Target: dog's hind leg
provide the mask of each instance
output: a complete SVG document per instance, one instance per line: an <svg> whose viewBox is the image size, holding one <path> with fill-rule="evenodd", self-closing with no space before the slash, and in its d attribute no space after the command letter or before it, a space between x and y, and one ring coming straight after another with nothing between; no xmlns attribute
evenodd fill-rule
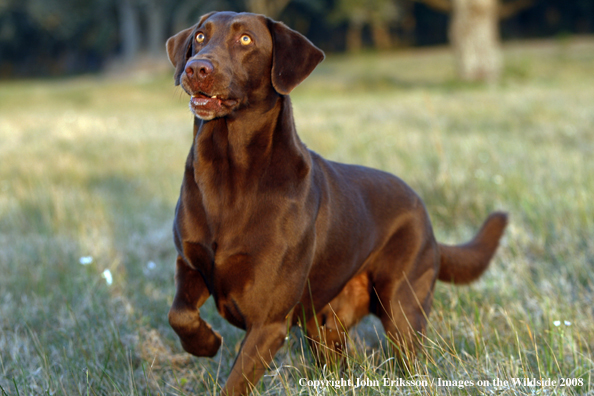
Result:
<svg viewBox="0 0 594 396"><path fill-rule="evenodd" d="M393 348L397 361L404 367L411 367L410 363L415 361L420 337L424 335L433 297L433 291L437 276L438 264L438 256L437 245L432 235L417 239L420 243L411 243L405 247L401 243L393 246L392 253L397 251L401 254L391 255L391 261L388 254L380 258L383 262L383 275L375 280L371 294L373 311L381 320L388 339ZM388 276L385 269L392 269L392 276ZM397 237L393 240L403 240Z"/></svg>
<svg viewBox="0 0 594 396"><path fill-rule="evenodd" d="M348 329L342 323L340 319L332 310L328 304L325 308L307 323L307 339L317 364L320 366L327 365L337 365L345 358L346 346L348 334Z"/></svg>
<svg viewBox="0 0 594 396"><path fill-rule="evenodd" d="M408 366L415 361L419 342L419 337L424 335L426 327L432 296L431 292L423 296L416 293L404 282L392 298L379 298L380 303L377 309L377 313L380 318L390 344L395 354L396 361L404 367Z"/></svg>
<svg viewBox="0 0 594 396"><path fill-rule="evenodd" d="M346 356L346 349L348 338L348 330L369 313L370 294L368 273L363 273L351 279L339 294L328 304L307 322L307 328L308 340L318 364L339 364Z"/></svg>
<svg viewBox="0 0 594 396"><path fill-rule="evenodd" d="M221 336L212 329L211 326L200 317L199 309L204 303L210 295L203 278L199 272L189 267L183 259L178 256L176 264L176 285L177 291L171 308L168 316L170 324L180 338L182 346L187 352L197 356L206 356L211 357L216 354L221 344Z"/></svg>

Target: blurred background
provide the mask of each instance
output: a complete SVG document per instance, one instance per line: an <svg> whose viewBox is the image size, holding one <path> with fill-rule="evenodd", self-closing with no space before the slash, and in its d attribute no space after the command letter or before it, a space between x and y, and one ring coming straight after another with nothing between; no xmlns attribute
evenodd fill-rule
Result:
<svg viewBox="0 0 594 396"><path fill-rule="evenodd" d="M175 84L164 46L167 37L195 23L202 14L214 10L250 11L269 15L308 36L328 56L291 95L297 129L306 146L328 159L378 168L399 176L419 194L427 208L438 242L459 243L469 239L492 210L506 210L511 220L493 263L480 281L463 288L437 283L425 347L415 371L421 379L570 378L573 385L558 389L529 387L456 389L440 387L398 390L412 395L533 394L594 395L594 126L594 0L0 0L0 394L5 395L215 395L221 389L244 334L221 318L210 298L200 313L224 338L224 345L214 359L194 358L184 352L166 317L174 295L175 252L171 228L186 158L192 142L192 115L185 92ZM295 328L274 361L277 369L268 373L255 391L255 395L320 394L299 384L300 378L395 378L403 374L386 363L392 356L377 320L369 316L350 334L348 371L338 373L315 366L301 333ZM386 394L387 388L356 389L357 396ZM347 394L343 388L327 394Z"/></svg>
<svg viewBox="0 0 594 396"><path fill-rule="evenodd" d="M58 75L94 72L152 57L158 60L164 60L164 42L172 34L195 23L202 14L214 10L246 11L263 14L284 22L307 36L326 52L355 52L368 49L387 50L398 48L451 44L456 52L460 76L466 79L494 79L498 78L501 60L496 45L499 40L551 37L563 37L576 34L586 34L594 32L594 1L590 0L198 0L0 0L0 78ZM482 65L469 65L468 51L479 51Z"/></svg>

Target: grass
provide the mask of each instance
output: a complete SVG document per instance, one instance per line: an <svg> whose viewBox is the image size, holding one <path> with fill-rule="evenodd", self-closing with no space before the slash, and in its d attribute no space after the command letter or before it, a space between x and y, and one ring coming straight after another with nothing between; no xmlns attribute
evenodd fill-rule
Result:
<svg viewBox="0 0 594 396"><path fill-rule="evenodd" d="M594 40L573 38L569 41L507 44L506 67L502 83L488 87L456 83L449 52L439 49L355 56L330 56L292 96L297 126L303 141L329 159L385 169L405 179L424 199L440 242L461 242L469 238L489 212L500 208L511 213L511 224L489 272L469 288L438 284L423 353L412 373L403 373L392 365L389 349L378 321L369 317L352 332L347 367L341 372L328 367L316 367L298 329L294 329L255 394L315 394L322 389L298 382L366 378L381 382L367 387L327 387L323 394L499 394L503 395L594 394L594 200ZM170 230L186 155L191 143L191 119L185 95L173 87L171 74L118 79L94 76L62 80L0 82L0 393L10 395L51 394L78 395L216 395L229 371L243 334L219 317L211 300L203 309L204 317L225 336L222 351L212 359L193 358L183 352L165 317L173 297L174 250ZM512 378L570 380L568 387L514 384ZM383 378L427 381L427 385L383 387ZM106 268L114 275L110 286L101 275ZM81 265L79 259L91 255L93 263Z"/></svg>

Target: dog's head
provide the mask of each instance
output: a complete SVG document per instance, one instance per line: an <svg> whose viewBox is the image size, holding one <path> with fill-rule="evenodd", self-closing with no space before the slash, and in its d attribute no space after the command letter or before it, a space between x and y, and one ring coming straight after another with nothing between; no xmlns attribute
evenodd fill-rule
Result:
<svg viewBox="0 0 594 396"><path fill-rule="evenodd" d="M270 98L272 94L288 95L297 85L303 81L324 58L324 53L302 35L283 24L263 16L249 13L215 12L203 16L196 25L180 32L168 40L166 45L169 58L176 70L174 76L176 85L180 85L191 96L190 107L193 113L198 117L205 120L226 116L237 110Z"/></svg>

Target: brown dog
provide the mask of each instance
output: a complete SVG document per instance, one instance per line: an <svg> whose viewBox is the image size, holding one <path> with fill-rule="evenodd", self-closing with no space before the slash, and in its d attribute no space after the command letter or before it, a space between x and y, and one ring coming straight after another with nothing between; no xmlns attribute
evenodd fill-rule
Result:
<svg viewBox="0 0 594 396"><path fill-rule="evenodd" d="M428 215L420 198L399 178L378 170L327 161L305 147L296 133L289 94L325 58L322 52L300 34L261 15L222 12L203 15L198 24L171 37L166 44L169 57L175 68L175 81L191 96L190 107L195 116L194 139L187 161L174 223L174 239L178 254L176 273L177 291L168 318L177 333L185 350L197 356L215 356L222 339L200 316L199 308L211 294L222 317L247 332L222 394L247 394L263 373L286 337L288 326L303 320L311 333L339 351L343 341L341 334L371 311L380 318L388 336L405 352L414 349L415 337L425 329L436 279L466 284L481 276L493 255L506 224L506 214L491 214L474 240L462 246L447 246L436 243Z"/></svg>

